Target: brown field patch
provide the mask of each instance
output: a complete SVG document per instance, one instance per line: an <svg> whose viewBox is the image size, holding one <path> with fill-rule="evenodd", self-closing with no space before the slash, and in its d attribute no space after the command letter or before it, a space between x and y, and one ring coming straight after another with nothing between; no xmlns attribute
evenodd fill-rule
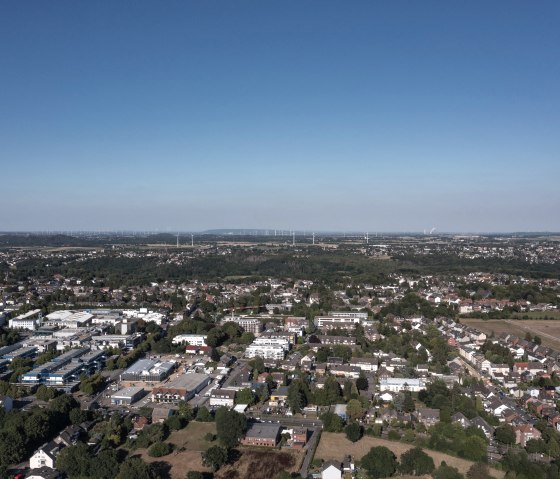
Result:
<svg viewBox="0 0 560 479"><path fill-rule="evenodd" d="M268 448L239 448L240 457L234 463L226 466L221 469L214 475L215 479L243 479L247 478L256 479L271 479L277 474L282 471L295 472L299 469L303 456L303 451L285 450L280 451Z"/></svg>
<svg viewBox="0 0 560 479"><path fill-rule="evenodd" d="M413 445L367 436L355 443L350 442L343 433L335 433L323 432L315 456L317 458L325 460L343 460L344 456L351 455L354 459L359 460L373 447L380 446L384 446L392 451L399 458L401 454L414 447ZM424 449L426 453L432 457L437 468L443 460L449 465L456 468L464 475L472 465L473 462L446 454L440 452ZM493 476L499 479L504 477L504 472L492 468L491 472Z"/></svg>
<svg viewBox="0 0 560 479"><path fill-rule="evenodd" d="M466 318L461 318L461 323L471 326L489 335L493 333L497 336L504 332L516 335L523 339L528 331L533 335L540 335L543 345L560 351L560 321L554 320L508 320L504 319L498 320L490 320Z"/></svg>

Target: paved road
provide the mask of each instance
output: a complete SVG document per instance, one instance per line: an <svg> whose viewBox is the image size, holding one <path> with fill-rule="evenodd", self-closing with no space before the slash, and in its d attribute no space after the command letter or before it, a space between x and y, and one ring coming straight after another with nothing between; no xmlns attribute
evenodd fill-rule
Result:
<svg viewBox="0 0 560 479"><path fill-rule="evenodd" d="M314 455L314 452L318 443L322 428L320 427L315 427L312 431L312 435L308 442L304 448L306 454L302 463L299 473L303 478L307 478L309 473L309 468Z"/></svg>

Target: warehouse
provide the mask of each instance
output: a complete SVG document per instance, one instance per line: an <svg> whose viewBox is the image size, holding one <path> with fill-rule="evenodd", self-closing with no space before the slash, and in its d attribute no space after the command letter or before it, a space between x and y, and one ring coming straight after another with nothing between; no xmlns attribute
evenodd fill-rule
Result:
<svg viewBox="0 0 560 479"><path fill-rule="evenodd" d="M209 375L194 373L187 373L189 374L184 374L166 384L155 387L152 392L152 401L160 403L177 403L182 400L187 401L194 397L198 393L211 383L212 379Z"/></svg>
<svg viewBox="0 0 560 479"><path fill-rule="evenodd" d="M172 361L162 361L146 359L140 359L123 372L120 377L120 381L133 381L156 382L162 381L164 379L169 376L176 366L176 363Z"/></svg>
<svg viewBox="0 0 560 479"><path fill-rule="evenodd" d="M144 388L140 387L130 387L119 390L111 396L111 405L129 405L137 401L142 398L145 394Z"/></svg>

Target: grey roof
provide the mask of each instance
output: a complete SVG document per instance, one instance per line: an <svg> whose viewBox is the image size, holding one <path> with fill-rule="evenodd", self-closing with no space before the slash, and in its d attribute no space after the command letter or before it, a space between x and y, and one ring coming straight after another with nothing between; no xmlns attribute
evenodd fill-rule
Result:
<svg viewBox="0 0 560 479"><path fill-rule="evenodd" d="M280 432L281 426L277 424L254 423L249 427L245 437L264 439L276 439Z"/></svg>
<svg viewBox="0 0 560 479"><path fill-rule="evenodd" d="M210 379L209 375L197 373L187 373L180 376L165 384L158 386L159 388L174 389L180 389L184 388L190 391L196 389L201 383Z"/></svg>
<svg viewBox="0 0 560 479"><path fill-rule="evenodd" d="M143 387L128 387L118 391L112 395L111 394L111 398L131 398L143 391Z"/></svg>

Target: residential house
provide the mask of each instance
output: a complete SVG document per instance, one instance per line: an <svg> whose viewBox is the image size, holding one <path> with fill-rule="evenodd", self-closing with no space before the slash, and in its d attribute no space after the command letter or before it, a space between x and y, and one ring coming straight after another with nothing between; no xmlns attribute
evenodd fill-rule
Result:
<svg viewBox="0 0 560 479"><path fill-rule="evenodd" d="M482 418L478 416L470 420L471 422L471 426L475 427L482 430L486 437L489 439L494 435L495 428L489 424Z"/></svg>
<svg viewBox="0 0 560 479"><path fill-rule="evenodd" d="M51 441L43 445L31 456L30 461L30 469L37 469L43 467L47 467L53 469L55 468L55 464L56 458L61 448L61 446L53 441Z"/></svg>
<svg viewBox="0 0 560 479"><path fill-rule="evenodd" d="M423 423L427 427L435 426L440 420L440 410L431 408L422 408L417 411L416 416L419 422Z"/></svg>
<svg viewBox="0 0 560 479"><path fill-rule="evenodd" d="M214 389L211 394L209 402L209 405L213 407L218 407L223 406L231 408L235 405L235 399L236 391L227 389Z"/></svg>
<svg viewBox="0 0 560 479"><path fill-rule="evenodd" d="M451 419L452 423L456 423L460 424L463 428L467 428L471 426L471 422L463 413L459 412L455 414L451 417Z"/></svg>
<svg viewBox="0 0 560 479"><path fill-rule="evenodd" d="M516 437L516 444L520 444L523 447L525 447L527 442L531 439L541 439L541 432L537 429L531 425L525 424L526 425L521 425L514 428Z"/></svg>
<svg viewBox="0 0 560 479"><path fill-rule="evenodd" d="M324 463L321 472L321 479L341 479L343 470L341 463L337 461L329 461Z"/></svg>

